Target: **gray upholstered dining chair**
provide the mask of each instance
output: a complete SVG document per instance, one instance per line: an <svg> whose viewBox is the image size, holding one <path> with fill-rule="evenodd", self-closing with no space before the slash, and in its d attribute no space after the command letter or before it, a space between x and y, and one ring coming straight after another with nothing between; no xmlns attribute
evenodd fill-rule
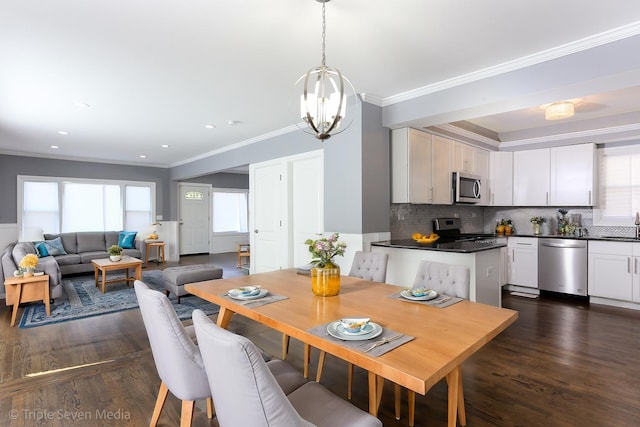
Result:
<svg viewBox="0 0 640 427"><path fill-rule="evenodd" d="M440 294L466 299L469 299L470 291L470 273L468 267L424 260L420 262L412 288L425 288L434 290ZM464 397L462 385L462 377L460 373L459 380L458 415L461 425L466 425L466 414L464 406ZM415 392L409 390L408 395L409 417L409 426L414 426L415 410ZM400 405L401 389L399 385L395 384L395 406L396 418L400 419Z"/></svg>
<svg viewBox="0 0 640 427"><path fill-rule="evenodd" d="M213 415L213 403L205 369L200 352L195 341L194 326L183 326L166 295L161 292L151 289L142 281L134 281L134 287L149 340L156 368L162 381L150 425L156 426L169 390L170 392L182 401L181 426L191 426L195 400L207 399L207 414L211 419ZM273 359L266 364L284 393L289 393L307 382L298 371L283 361ZM270 359L266 354L261 353L263 360Z"/></svg>
<svg viewBox="0 0 640 427"><path fill-rule="evenodd" d="M221 427L232 426L274 427L331 426L346 425L354 427L382 427L380 420L333 394L317 383L313 382L306 383L288 395L281 389L253 343L248 339L218 327L201 310L195 310L192 316L199 345L213 397L217 406L217 419Z"/></svg>
<svg viewBox="0 0 640 427"><path fill-rule="evenodd" d="M349 276L377 282L385 282L388 262L388 254L384 253L379 253L356 251L354 258L349 274ZM353 364L348 363L348 399L352 398L352 389L354 370ZM320 351L318 366L316 376L316 381L320 382L326 354L324 351ZM309 363L308 357L310 353L310 350L305 343L305 364Z"/></svg>
<svg viewBox="0 0 640 427"><path fill-rule="evenodd" d="M181 418L181 426L190 426L192 421L194 405L196 400L207 399L207 414L209 418L213 418L213 403L209 386L199 350L194 342L195 334L192 327L185 328L182 324L165 294L149 288L144 282L136 280L134 284L136 295L151 348L156 367L161 383L150 424L151 427L157 425L158 421L169 391L175 396L182 401Z"/></svg>

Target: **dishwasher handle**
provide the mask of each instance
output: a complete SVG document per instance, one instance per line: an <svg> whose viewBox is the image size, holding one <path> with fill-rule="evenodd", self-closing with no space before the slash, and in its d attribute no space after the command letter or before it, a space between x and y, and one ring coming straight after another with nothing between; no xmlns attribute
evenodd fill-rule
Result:
<svg viewBox="0 0 640 427"><path fill-rule="evenodd" d="M564 242L560 243L550 242L540 242L539 244L540 246L558 248L586 248L587 246L585 242Z"/></svg>

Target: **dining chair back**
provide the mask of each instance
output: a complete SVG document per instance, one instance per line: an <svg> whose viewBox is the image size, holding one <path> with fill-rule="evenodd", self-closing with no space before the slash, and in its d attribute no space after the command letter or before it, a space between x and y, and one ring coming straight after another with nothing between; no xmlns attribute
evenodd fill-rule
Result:
<svg viewBox="0 0 640 427"><path fill-rule="evenodd" d="M384 253L378 253L358 251L354 254L354 259L348 276L356 277L377 282L385 282L386 278L388 259L388 254Z"/></svg>
<svg viewBox="0 0 640 427"><path fill-rule="evenodd" d="M424 260L420 262L416 276L413 284L413 288L423 288L432 289L439 293L469 300L470 289L470 273L468 267L460 265L454 265Z"/></svg>
<svg viewBox="0 0 640 427"><path fill-rule="evenodd" d="M195 400L207 399L207 411L210 419L213 415L213 407L209 385L199 349L193 340L195 333L185 328L182 324L166 295L150 288L143 282L136 280L134 286L136 295L150 344L153 357L161 383L150 426L156 426L163 407L168 391L182 401L181 426L190 426L193 414Z"/></svg>
<svg viewBox="0 0 640 427"><path fill-rule="evenodd" d="M218 423L222 427L229 426L282 427L347 425L361 427L377 427L383 425L379 420L329 392L319 384L312 382L307 382L287 396L280 387L254 344L247 338L228 331L217 326L200 310L195 310L192 316L199 345L213 396L216 402Z"/></svg>

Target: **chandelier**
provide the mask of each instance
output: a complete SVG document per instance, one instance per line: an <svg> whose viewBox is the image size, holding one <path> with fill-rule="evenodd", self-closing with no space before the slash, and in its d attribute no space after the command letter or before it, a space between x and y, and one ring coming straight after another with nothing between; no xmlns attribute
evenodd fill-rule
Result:
<svg viewBox="0 0 640 427"><path fill-rule="evenodd" d="M296 82L296 85L303 81L302 95L300 97L300 116L306 125L305 131L312 134L318 139L323 141L345 130L350 125L345 121L348 98L357 102L355 91L348 79L337 69L326 65L325 41L326 35L325 3L331 0L315 0L322 3L322 58L321 65L312 68ZM350 90L351 94L345 93L345 88Z"/></svg>

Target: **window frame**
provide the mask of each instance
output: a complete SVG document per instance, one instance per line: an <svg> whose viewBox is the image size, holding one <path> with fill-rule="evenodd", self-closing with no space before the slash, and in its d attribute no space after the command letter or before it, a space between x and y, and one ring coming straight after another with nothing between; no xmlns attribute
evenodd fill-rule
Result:
<svg viewBox="0 0 640 427"><path fill-rule="evenodd" d="M64 187L64 183L104 185L118 185L121 189L120 194L122 213L121 211L123 228L125 228L127 207L126 206L126 186L150 187L151 218L152 222L156 217L156 183L152 181L117 180L103 179L77 178L42 176L17 175L17 228L20 241L24 233L23 226L24 196L24 182L55 182L58 186L58 229L62 230Z"/></svg>
<svg viewBox="0 0 640 427"><path fill-rule="evenodd" d="M211 215L211 222L210 224L212 232L212 236L231 236L248 234L249 230L249 189L227 188L211 188L210 191ZM246 211L247 231L232 231L216 232L214 225L215 218L214 199L214 193L244 193L246 198Z"/></svg>

